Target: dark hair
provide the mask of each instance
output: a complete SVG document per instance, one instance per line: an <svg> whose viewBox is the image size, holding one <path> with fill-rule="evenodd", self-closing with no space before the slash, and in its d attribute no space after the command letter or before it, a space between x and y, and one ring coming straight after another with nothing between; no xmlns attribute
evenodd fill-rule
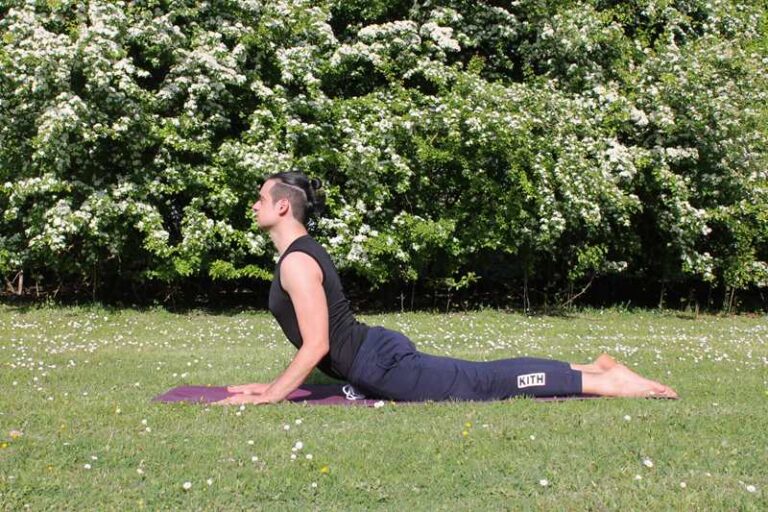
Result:
<svg viewBox="0 0 768 512"><path fill-rule="evenodd" d="M288 199L291 205L294 217L304 225L314 216L322 214L324 209L324 194L322 190L322 182L316 178L309 178L301 172L297 171L275 173L267 177L266 181L273 180L277 181L270 193L274 202L279 199Z"/></svg>

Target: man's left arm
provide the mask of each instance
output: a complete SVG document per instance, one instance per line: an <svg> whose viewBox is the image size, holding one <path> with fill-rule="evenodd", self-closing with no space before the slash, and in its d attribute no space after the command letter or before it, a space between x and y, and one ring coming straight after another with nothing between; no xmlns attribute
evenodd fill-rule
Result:
<svg viewBox="0 0 768 512"><path fill-rule="evenodd" d="M318 263L310 256L301 252L295 252L288 255L281 264L281 272L280 277L282 285L290 297L295 311L302 340L302 346L284 372L272 382L261 395L248 395L242 394L230 397L220 402L232 404L245 403L275 403L283 400L303 383L317 365L329 351L329 314L324 290L322 284L323 275Z"/></svg>

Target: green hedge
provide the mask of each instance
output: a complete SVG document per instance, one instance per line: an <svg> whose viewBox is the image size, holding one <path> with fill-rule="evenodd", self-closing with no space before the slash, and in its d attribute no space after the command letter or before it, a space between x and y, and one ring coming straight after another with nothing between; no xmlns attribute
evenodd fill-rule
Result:
<svg viewBox="0 0 768 512"><path fill-rule="evenodd" d="M274 257L268 238L256 229L249 208L264 175L291 169L302 170L325 181L330 208L313 230L341 268L371 287L420 280L434 289L472 286L490 257L509 266L512 279L569 288L615 273L661 283L700 282L732 290L768 286L768 30L761 3L687 0L474 2L294 1L9 1L0 10L0 269L9 283L23 269L27 283L49 288L69 284L92 287L180 283L206 275L211 280L244 282L270 278Z"/></svg>

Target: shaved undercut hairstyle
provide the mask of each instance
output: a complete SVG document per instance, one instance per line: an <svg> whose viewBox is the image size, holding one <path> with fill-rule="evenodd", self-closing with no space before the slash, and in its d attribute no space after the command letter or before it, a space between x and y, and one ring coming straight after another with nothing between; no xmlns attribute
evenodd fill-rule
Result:
<svg viewBox="0 0 768 512"><path fill-rule="evenodd" d="M316 178L309 178L303 173L296 171L276 173L268 177L267 181L272 180L277 181L270 192L274 203L280 199L286 199L290 202L294 218L306 226L310 218L322 214L324 207L324 194L322 190L322 182Z"/></svg>

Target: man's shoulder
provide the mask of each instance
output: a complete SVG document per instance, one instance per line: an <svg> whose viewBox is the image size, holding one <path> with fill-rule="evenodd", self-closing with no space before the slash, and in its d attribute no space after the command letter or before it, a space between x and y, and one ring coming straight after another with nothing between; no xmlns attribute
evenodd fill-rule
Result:
<svg viewBox="0 0 768 512"><path fill-rule="evenodd" d="M289 255L295 252L303 252L311 255L319 262L332 262L330 255L323 245L309 235L300 239L294 244L291 247Z"/></svg>
<svg viewBox="0 0 768 512"><path fill-rule="evenodd" d="M325 281L326 272L315 254L299 250L295 250L285 256L280 266L281 282L283 288L291 285L286 282L295 277L299 282L318 277L321 283Z"/></svg>
<svg viewBox="0 0 768 512"><path fill-rule="evenodd" d="M325 252L324 246L317 241L313 236L309 235L305 235L296 241L295 249L306 248L310 248L319 249Z"/></svg>
<svg viewBox="0 0 768 512"><path fill-rule="evenodd" d="M283 258L281 265L281 269L287 269L293 272L302 272L308 269L312 269L315 267L320 268L320 265L316 258L313 254L300 250L294 250Z"/></svg>

